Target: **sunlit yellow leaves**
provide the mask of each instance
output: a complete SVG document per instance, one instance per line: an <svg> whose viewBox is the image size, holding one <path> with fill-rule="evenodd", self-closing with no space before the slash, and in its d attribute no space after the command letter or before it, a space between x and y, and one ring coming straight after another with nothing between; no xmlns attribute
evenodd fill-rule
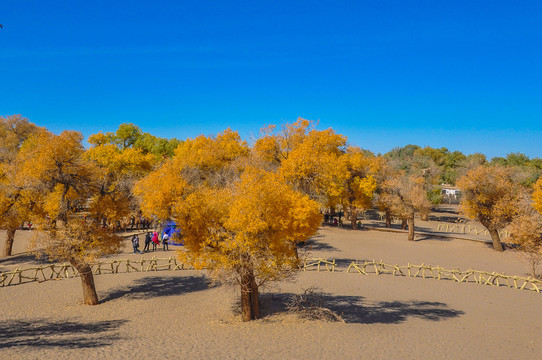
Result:
<svg viewBox="0 0 542 360"><path fill-rule="evenodd" d="M120 151L115 145L109 144L92 147L86 151L86 157L94 161L99 165L106 168L111 172L119 175L132 174L143 174L151 170L156 158L151 154L145 154L139 149L128 148Z"/></svg>
<svg viewBox="0 0 542 360"><path fill-rule="evenodd" d="M218 134L215 138L203 136L199 136L194 139L188 139L176 148L175 154L176 164L181 168L198 168L204 171L215 171L220 169L234 160L248 155L249 149L246 142L242 141L238 133L228 129L223 132Z"/></svg>
<svg viewBox="0 0 542 360"><path fill-rule="evenodd" d="M375 191L377 187L375 178L372 174L362 178L356 176L353 178L352 183L352 205L357 207L366 209L370 207L372 198Z"/></svg>
<svg viewBox="0 0 542 360"><path fill-rule="evenodd" d="M272 163L278 164L281 158L280 155L281 155L279 143L277 137L272 135L266 135L266 136L259 138L255 143L253 147L254 152L263 160L267 162Z"/></svg>
<svg viewBox="0 0 542 360"><path fill-rule="evenodd" d="M301 138L301 134L294 131L292 137L296 138L295 142L285 139L281 140L289 143L290 148L285 159L281 161L281 165L279 171L283 177L296 188L318 200L323 204L329 202L329 198L338 193L337 184L346 175L341 167L340 160L342 149L346 142L346 138L342 135L336 134L330 129L323 131L312 130Z"/></svg>
<svg viewBox="0 0 542 360"><path fill-rule="evenodd" d="M32 240L33 247L43 249L51 259L58 259L64 261L68 261L73 264L91 263L104 254L110 254L116 252L120 247L122 238L104 229L96 223L77 217L73 217L66 221L58 221L55 227L50 227L45 231L36 232Z"/></svg>
<svg viewBox="0 0 542 360"><path fill-rule="evenodd" d="M493 241L493 245L496 250L503 251L498 232L514 220L520 210L520 186L510 179L510 170L504 167L498 166L489 167L481 165L468 172L458 180L457 184L460 188L462 193L461 210L468 216L479 221L482 225L488 229Z"/></svg>
<svg viewBox="0 0 542 360"><path fill-rule="evenodd" d="M542 214L542 178L540 178L533 186L534 191L532 195L533 205L538 212Z"/></svg>
<svg viewBox="0 0 542 360"><path fill-rule="evenodd" d="M479 221L486 227L502 228L509 223L517 212L517 205L519 193L519 186L510 180L510 175L507 169L503 167L493 166L495 167L478 166L459 179L458 184L462 192L462 196L461 209L466 215Z"/></svg>
<svg viewBox="0 0 542 360"><path fill-rule="evenodd" d="M200 265L204 263L214 269L229 269L233 271L237 266L241 266L240 259L247 256L251 259L251 265L257 273L260 280L275 278L288 262L291 266L295 257L295 244L313 235L321 222L318 204L306 196L292 190L279 175L254 168L247 168L239 180L230 186L222 189L198 188L182 201L177 202L175 219L183 230L185 245L190 251L188 257Z"/></svg>
<svg viewBox="0 0 542 360"><path fill-rule="evenodd" d="M91 214L95 215L99 214L103 220L103 218L110 222L118 221L130 215L130 202L128 198L116 192L111 192L103 194L97 194L91 197L88 203L88 209Z"/></svg>
<svg viewBox="0 0 542 360"><path fill-rule="evenodd" d="M25 185L26 179L21 173L23 169L17 164L17 156L24 141L43 130L19 115L12 115L14 116L0 117L0 228L14 231L20 226L23 221L28 221L30 218L31 205L33 201L33 193ZM4 251L5 256L11 255L11 242L6 241Z"/></svg>
<svg viewBox="0 0 542 360"><path fill-rule="evenodd" d="M120 141L113 133L104 134L100 133L90 136L89 141L93 146L86 151L84 157L98 167L95 173L95 186L99 190L93 195L89 204L89 211L95 216L110 223L121 220L135 210L135 204L131 204L132 190L134 182L149 173L155 164L156 156L150 153L146 153L141 149L126 146L137 140L138 129L129 124L118 129L124 135Z"/></svg>
<svg viewBox="0 0 542 360"><path fill-rule="evenodd" d="M141 199L141 209L146 216L155 216L160 219L167 219L172 217L173 213L173 208L176 202L183 196L188 185L183 179L180 174L180 170L176 166L172 160L165 162L161 167L138 182L134 187L134 193Z"/></svg>
<svg viewBox="0 0 542 360"><path fill-rule="evenodd" d="M15 162L21 170L16 179L32 198L32 216L37 229L35 233L34 244L45 250L51 258L69 262L75 266L91 261L102 255L116 250L120 245L121 239L101 228L101 219L85 218L78 212L85 207L90 199L91 207L106 206L100 193L101 187L97 179L103 176L103 170L84 156L81 133L66 131L58 135L44 131L24 142ZM112 207L122 206L122 202L108 205Z"/></svg>
<svg viewBox="0 0 542 360"><path fill-rule="evenodd" d="M38 135L31 138L24 143L18 157L18 165L21 169L21 180L26 180L31 184L35 185L39 183L57 182L66 183L75 177L85 178L84 177L90 176L91 169L82 161L81 156L84 150L81 144L82 137L80 133L72 131L64 131L58 136L48 132L42 132Z"/></svg>
<svg viewBox="0 0 542 360"><path fill-rule="evenodd" d="M56 184L52 191L44 195L43 205L43 209L46 214L52 218L56 219L60 213L65 189L65 186L62 184Z"/></svg>
<svg viewBox="0 0 542 360"><path fill-rule="evenodd" d="M88 143L95 146L96 147L110 144L112 140L112 136L101 132L99 132L99 133L91 135L88 139Z"/></svg>

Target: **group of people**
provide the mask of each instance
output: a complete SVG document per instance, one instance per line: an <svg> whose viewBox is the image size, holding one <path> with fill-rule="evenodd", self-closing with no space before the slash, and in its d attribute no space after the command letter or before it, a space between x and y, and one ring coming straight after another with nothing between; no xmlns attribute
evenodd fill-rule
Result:
<svg viewBox="0 0 542 360"><path fill-rule="evenodd" d="M152 243L152 251L156 251L159 244L160 244L159 235L157 231L151 232L147 232L145 236L145 245L143 251L143 253L151 251L150 246ZM142 253L139 249L139 235L135 234L134 235L131 240L132 242L134 253L135 254L137 253L142 254ZM162 247L164 251L169 250L169 236L166 232L162 236Z"/></svg>

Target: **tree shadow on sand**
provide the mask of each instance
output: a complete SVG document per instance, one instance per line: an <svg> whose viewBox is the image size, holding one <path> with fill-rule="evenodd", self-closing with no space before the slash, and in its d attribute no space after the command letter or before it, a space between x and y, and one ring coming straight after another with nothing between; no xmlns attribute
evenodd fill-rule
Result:
<svg viewBox="0 0 542 360"><path fill-rule="evenodd" d="M415 237L415 241L424 241L431 240L448 242L453 240L453 234L451 234L447 236L439 236L439 234L432 234L430 235L426 234L420 235L422 234L416 234ZM421 230L424 231L426 230Z"/></svg>
<svg viewBox="0 0 542 360"><path fill-rule="evenodd" d="M325 242L324 242L320 239L311 238L305 242L299 245L297 245L305 250L312 251L335 251L338 249L337 248Z"/></svg>
<svg viewBox="0 0 542 360"><path fill-rule="evenodd" d="M48 257L44 254L40 254L38 258L36 255L31 253L21 253L17 254L4 258L0 259L0 265L8 266L9 265L13 265L21 263L31 263L37 265L49 265L51 262Z"/></svg>
<svg viewBox="0 0 542 360"><path fill-rule="evenodd" d="M368 302L363 296L355 296L333 295L323 293L320 294L321 306L333 311L343 319L345 323L372 324L398 324L403 322L412 317L430 321L439 321L460 316L465 313L459 310L451 309L444 303L439 302L415 301ZM288 312L286 304L295 295L291 293L283 293L279 294L262 294L262 316L265 317Z"/></svg>
<svg viewBox="0 0 542 360"><path fill-rule="evenodd" d="M0 330L0 349L25 346L43 348L50 348L54 347L67 348L93 348L107 346L120 339L116 331L121 326L128 321L124 320L115 320L86 323L70 321L53 321L42 319L35 319L30 321L26 320L21 320L3 321Z"/></svg>
<svg viewBox="0 0 542 360"><path fill-rule="evenodd" d="M102 303L124 297L133 300L147 299L159 297L178 295L209 289L211 287L209 282L204 276L152 276L133 281L129 286L120 288L107 293L103 298Z"/></svg>

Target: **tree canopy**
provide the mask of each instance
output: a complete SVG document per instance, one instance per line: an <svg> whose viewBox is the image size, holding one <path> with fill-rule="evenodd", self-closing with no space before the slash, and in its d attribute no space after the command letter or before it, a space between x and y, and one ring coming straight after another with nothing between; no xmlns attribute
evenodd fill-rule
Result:
<svg viewBox="0 0 542 360"><path fill-rule="evenodd" d="M94 196L99 188L98 183L101 172L98 166L84 157L85 151L81 143L82 134L72 131L65 131L58 135L43 131L25 141L16 159L17 166L21 169L17 180L20 185L36 196L31 215L37 229L32 241L35 248L43 249L50 259L68 262L77 269L81 277L85 304L98 304L98 299L90 266L91 262L102 255L114 252L120 247L121 238L100 226L99 222L92 220L95 215L91 213L87 220L80 210L84 208L88 199Z"/></svg>
<svg viewBox="0 0 542 360"><path fill-rule="evenodd" d="M459 179L458 184L462 192L461 210L468 216L479 221L489 232L493 241L494 248L499 251L504 251L500 239L499 231L503 229L510 224L519 211L520 188L518 184L512 181L510 169L504 167L496 166L489 167L485 166L480 166L471 170L465 175Z"/></svg>

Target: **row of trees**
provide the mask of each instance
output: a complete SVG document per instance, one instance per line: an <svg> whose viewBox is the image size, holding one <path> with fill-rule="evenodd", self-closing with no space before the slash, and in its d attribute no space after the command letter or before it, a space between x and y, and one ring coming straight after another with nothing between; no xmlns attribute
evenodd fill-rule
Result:
<svg viewBox="0 0 542 360"><path fill-rule="evenodd" d="M520 153L511 153L504 157L494 157L489 161L484 154L477 153L466 155L459 151L450 152L447 148L438 148L426 147L422 148L416 145L407 145L407 146L396 148L382 156L392 161L401 168L408 169L410 164L415 163L429 163L439 171L439 183L455 185L458 179L465 174L471 169L479 165L507 167L512 170L514 180L525 186L532 186L542 174L542 159L538 158L530 158L524 154Z"/></svg>
<svg viewBox="0 0 542 360"><path fill-rule="evenodd" d="M406 146L380 157L357 147L348 146L346 137L331 130L317 130L313 122L302 119L278 129L272 126L265 128L253 145L243 141L237 133L229 129L213 137L201 136L183 141L162 139L143 132L133 124L122 124L115 133L99 133L89 137L90 149L83 149L81 134L70 131L55 135L18 116L0 117L0 226L9 231L4 255L10 255L15 231L23 220L32 219L38 228L33 245L44 249L51 258L70 262L82 275L85 303L96 305L98 301L89 264L98 257L118 250L122 240L107 226L139 211L151 219L176 221L184 235L185 250L179 256L197 268L207 268L215 278L240 285L243 320L258 318L258 293L261 285L285 276L298 265L297 244L309 238L317 231L324 211L341 207L354 227L360 211L376 206L385 212L388 226L392 216L401 218L409 230L408 239L413 241L415 214L426 217L432 206L440 201L440 185L447 170L443 164L461 163L463 175L456 181L464 192L463 211L488 228L496 249L503 250L497 231L510 224L515 238L524 248L540 251L540 233L538 211L542 211L542 179L532 187L519 180L514 167L476 161L448 151Z"/></svg>
<svg viewBox="0 0 542 360"><path fill-rule="evenodd" d="M37 230L32 240L34 247L43 250L51 260L67 261L81 273L85 304L97 304L98 300L89 264L102 255L117 252L123 240L106 226L129 215L139 207L132 190L134 183L152 170L170 150L145 145L140 139L151 138L158 143L175 145L176 140L159 139L143 133L132 124L121 125L116 133L97 134L90 137L91 149L83 148L81 134L73 131L65 131L58 135L36 126L20 116L0 117L0 227L7 231L7 239L3 252L4 257L11 255L14 234L24 221L31 221Z"/></svg>

